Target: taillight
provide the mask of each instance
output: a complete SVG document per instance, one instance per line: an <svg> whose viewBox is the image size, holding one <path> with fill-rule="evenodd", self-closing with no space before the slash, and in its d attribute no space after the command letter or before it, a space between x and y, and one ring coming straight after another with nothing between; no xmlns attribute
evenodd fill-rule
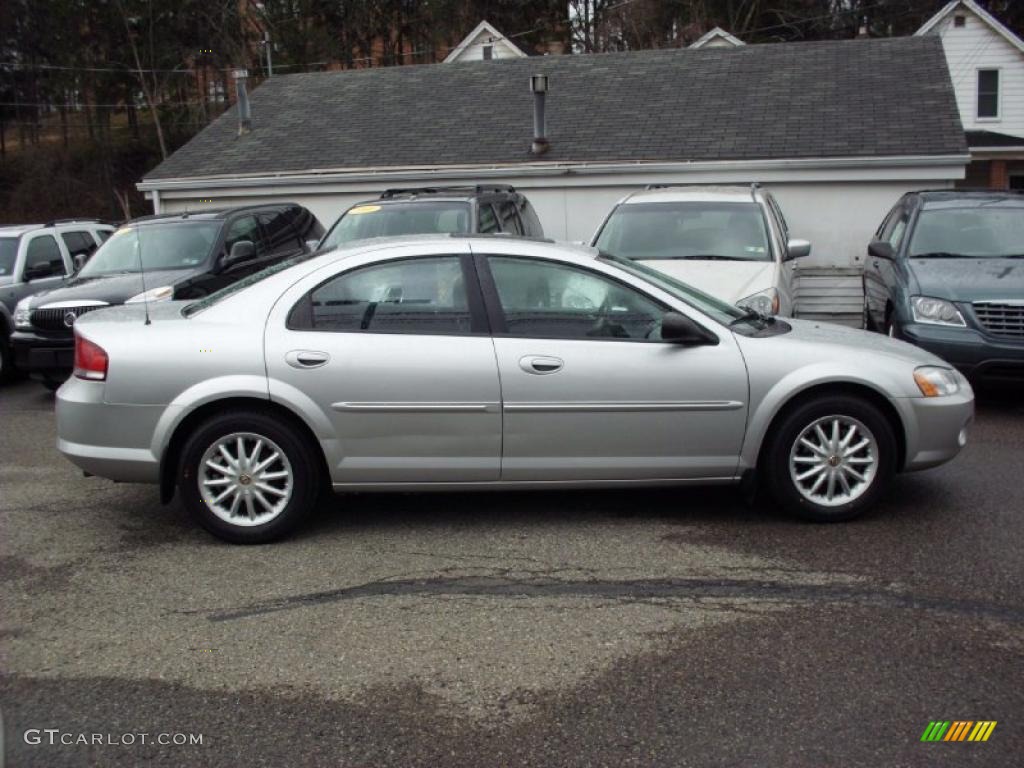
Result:
<svg viewBox="0 0 1024 768"><path fill-rule="evenodd" d="M74 375L79 378L96 381L102 381L106 379L109 359L106 352L98 345L84 338L76 333L75 338L74 365Z"/></svg>

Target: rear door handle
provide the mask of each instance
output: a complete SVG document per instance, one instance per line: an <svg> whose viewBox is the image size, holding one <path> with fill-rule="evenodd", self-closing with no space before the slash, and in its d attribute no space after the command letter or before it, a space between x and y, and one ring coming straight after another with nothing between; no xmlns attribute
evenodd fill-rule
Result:
<svg viewBox="0 0 1024 768"><path fill-rule="evenodd" d="M520 368L524 371L531 374L542 375L559 372L564 366L564 361L556 357L544 356L525 356L519 360Z"/></svg>
<svg viewBox="0 0 1024 768"><path fill-rule="evenodd" d="M305 350L294 350L287 353L285 357L286 362L292 367L302 369L318 368L326 364L330 359L330 355L324 352Z"/></svg>

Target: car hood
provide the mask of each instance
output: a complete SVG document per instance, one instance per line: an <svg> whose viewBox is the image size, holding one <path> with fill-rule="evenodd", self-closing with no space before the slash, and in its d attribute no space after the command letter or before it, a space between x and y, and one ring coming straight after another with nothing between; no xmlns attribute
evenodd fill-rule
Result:
<svg viewBox="0 0 1024 768"><path fill-rule="evenodd" d="M732 304L753 294L771 287L775 284L775 276L776 264L771 261L758 261L744 262L736 261L672 260L641 260L645 265L669 275L710 295Z"/></svg>
<svg viewBox="0 0 1024 768"><path fill-rule="evenodd" d="M772 338L792 342L823 345L822 349L827 349L843 356L857 355L859 353L871 353L878 354L916 365L937 365L949 367L941 358L917 346L880 334L832 323L808 320L800 320L787 318L785 322L793 328L790 332Z"/></svg>
<svg viewBox="0 0 1024 768"><path fill-rule="evenodd" d="M916 294L966 303L983 300L1024 298L1024 259L965 258L961 259L907 259L907 267L912 279L916 284Z"/></svg>
<svg viewBox="0 0 1024 768"><path fill-rule="evenodd" d="M142 277L136 273L88 277L71 277L59 287L36 295L32 302L32 307L38 307L51 303L84 300L104 301L113 304L121 304L144 290ZM173 285L195 274L193 270L165 270L159 271L145 272L145 288L151 289L167 285Z"/></svg>

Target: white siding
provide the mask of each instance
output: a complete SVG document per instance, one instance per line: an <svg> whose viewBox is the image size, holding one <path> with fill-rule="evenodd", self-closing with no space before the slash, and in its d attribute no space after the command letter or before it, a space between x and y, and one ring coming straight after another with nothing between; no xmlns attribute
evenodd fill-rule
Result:
<svg viewBox="0 0 1024 768"><path fill-rule="evenodd" d="M487 45L492 45L492 59L523 58L523 53L502 39L495 39L491 33L484 31L475 37L473 41L453 59L449 62L476 61L483 59L483 48Z"/></svg>
<svg viewBox="0 0 1024 768"><path fill-rule="evenodd" d="M965 130L987 130L1024 137L1024 54L1010 43L983 20L968 9L961 6L927 33L941 36L962 120ZM977 118L977 73L979 69L1000 69L999 118ZM954 20L957 15L965 16L965 27L955 27Z"/></svg>

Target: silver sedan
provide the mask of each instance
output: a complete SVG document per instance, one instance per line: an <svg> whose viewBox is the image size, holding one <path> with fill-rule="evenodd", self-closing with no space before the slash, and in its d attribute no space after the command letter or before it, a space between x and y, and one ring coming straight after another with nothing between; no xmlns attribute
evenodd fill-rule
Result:
<svg viewBox="0 0 1024 768"><path fill-rule="evenodd" d="M177 493L202 527L232 542L257 543L280 537L300 523L321 491L504 489L759 482L783 508L815 521L849 520L877 502L895 473L932 467L954 458L964 445L973 413L973 393L967 381L940 358L896 340L826 324L769 318L734 308L639 263L601 255L592 249L496 237L439 236L364 242L345 249L272 268L197 302L136 305L90 313L76 324L75 374L58 392L58 448L87 473L121 481L159 483L164 502Z"/></svg>

